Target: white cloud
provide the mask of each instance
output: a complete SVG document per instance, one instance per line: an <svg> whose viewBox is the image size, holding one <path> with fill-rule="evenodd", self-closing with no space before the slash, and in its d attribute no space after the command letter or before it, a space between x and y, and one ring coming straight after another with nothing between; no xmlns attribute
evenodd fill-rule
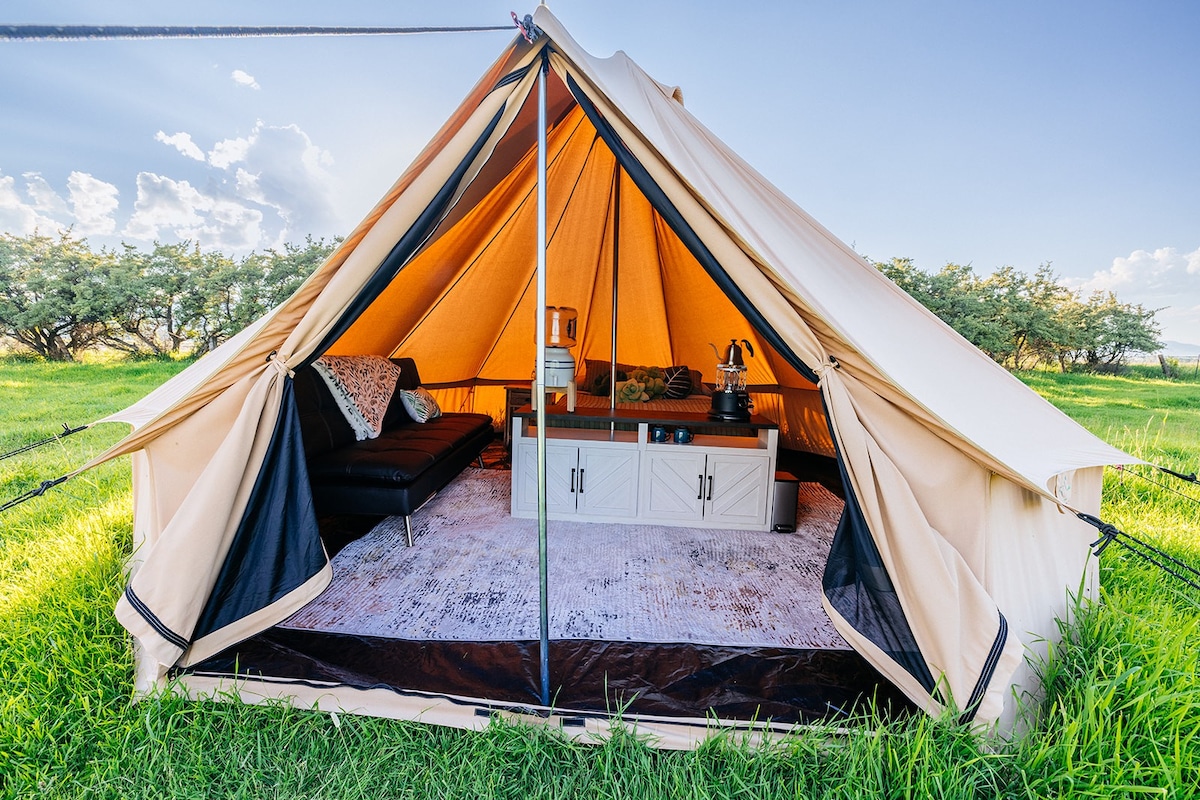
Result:
<svg viewBox="0 0 1200 800"><path fill-rule="evenodd" d="M181 132L168 136L161 130L155 134L155 140L175 147L179 152L188 157L201 162L205 161L205 156L201 148L194 142L189 133Z"/></svg>
<svg viewBox="0 0 1200 800"><path fill-rule="evenodd" d="M247 87L256 90L260 89L260 86L254 77L244 71L236 68L231 74L232 79L239 85Z"/></svg>
<svg viewBox="0 0 1200 800"><path fill-rule="evenodd" d="M208 155L208 162L213 166L220 169L226 169L230 166L243 160L251 144L251 140L247 138L236 138L234 139L226 139L216 143Z"/></svg>
<svg viewBox="0 0 1200 800"><path fill-rule="evenodd" d="M268 126L260 121L246 139L236 173L236 191L243 199L273 208L285 222L287 231L292 234L323 233L333 216L332 201L332 180L327 170L333 159L327 151L315 145L298 126Z"/></svg>
<svg viewBox="0 0 1200 800"><path fill-rule="evenodd" d="M25 184L24 197L20 192L13 177L0 175L0 230L19 235L28 235L35 232L52 233L70 228L78 235L109 234L115 231L116 225L114 216L119 206L117 187L86 173L75 171L70 174L67 184L68 199L64 199L41 174L32 172L24 174Z"/></svg>
<svg viewBox="0 0 1200 800"><path fill-rule="evenodd" d="M1190 253L1183 253L1171 246L1152 251L1138 250L1125 257L1115 258L1110 269L1097 272L1090 278L1080 283L1078 287L1086 293L1094 291L1112 291L1127 302L1137 302L1124 299L1123 295L1130 292L1143 296L1160 294L1165 296L1183 291L1200 291L1200 248Z"/></svg>
<svg viewBox="0 0 1200 800"><path fill-rule="evenodd" d="M70 213L67 203L62 198L39 173L30 172L22 175L26 181L26 193L34 209L43 214L54 215L61 219Z"/></svg>
<svg viewBox="0 0 1200 800"><path fill-rule="evenodd" d="M238 252L244 252L259 246L263 239L261 211L231 200L203 193L186 181L178 181L143 171L137 177L137 195L134 212L122 235L146 241L171 237L195 241L202 247Z"/></svg>
<svg viewBox="0 0 1200 800"><path fill-rule="evenodd" d="M310 233L325 234L332 220L332 180L327 170L333 159L297 126L270 126L259 120L247 136L218 140L204 159L216 175L203 190L187 181L147 172L138 175L134 212L123 232L125 237L147 241L174 237L194 240L202 246L237 252L274 246ZM158 138L183 150L186 145L199 149L187 134L163 135Z"/></svg>
<svg viewBox="0 0 1200 800"><path fill-rule="evenodd" d="M0 230L18 235L27 235L44 226L39 224L39 214L33 206L22 199L15 187L15 179L11 176L0 175Z"/></svg>
<svg viewBox="0 0 1200 800"><path fill-rule="evenodd" d="M72 213L75 220L75 231L81 235L110 234L116 231L115 214L119 207L119 192L116 186L96 178L89 174L74 170L68 178L68 189Z"/></svg>
<svg viewBox="0 0 1200 800"><path fill-rule="evenodd" d="M1095 291L1112 291L1121 302L1140 304L1149 309L1161 309L1155 316L1163 330L1163 338L1200 344L1200 247L1191 252L1183 252L1171 246L1150 251L1138 250L1129 255L1115 258L1110 269L1096 272L1091 278L1073 284L1072 288L1078 289L1086 295Z"/></svg>
<svg viewBox="0 0 1200 800"><path fill-rule="evenodd" d="M119 188L82 171L71 172L63 192L38 173L25 173L23 184L0 172L0 230L26 235L36 230L52 233L69 227L82 236L114 237L102 244L114 245L121 240L136 242L190 240L207 249L220 249L234 255L302 239L306 234L329 235L337 219L332 207L333 181L328 170L333 158L296 125L274 126L258 121L247 135L218 140L207 153L185 132L156 134L155 139L198 163L183 176L141 172L136 175L136 197L122 215Z"/></svg>

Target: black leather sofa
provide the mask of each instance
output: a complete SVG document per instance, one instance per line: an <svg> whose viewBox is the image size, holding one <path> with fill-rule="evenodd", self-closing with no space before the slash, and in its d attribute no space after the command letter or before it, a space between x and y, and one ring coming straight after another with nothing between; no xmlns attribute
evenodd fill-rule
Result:
<svg viewBox="0 0 1200 800"><path fill-rule="evenodd" d="M412 545L411 515L480 455L494 437L491 416L471 413L448 413L419 424L408 415L396 391L385 415L380 437L359 442L321 377L309 366L295 373L294 388L314 503L319 514L403 515L408 546ZM396 389L415 389L421 382L414 360L409 358L392 359L402 368Z"/></svg>

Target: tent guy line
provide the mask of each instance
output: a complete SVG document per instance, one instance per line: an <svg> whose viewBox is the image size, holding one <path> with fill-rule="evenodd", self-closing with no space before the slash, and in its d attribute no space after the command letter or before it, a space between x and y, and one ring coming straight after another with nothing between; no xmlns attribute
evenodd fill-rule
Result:
<svg viewBox="0 0 1200 800"><path fill-rule="evenodd" d="M348 26L134 26L112 25L0 25L0 40L21 41L57 41L183 38L235 38L268 37L412 35L419 34L512 31L513 25L473 26L416 26L412 27Z"/></svg>

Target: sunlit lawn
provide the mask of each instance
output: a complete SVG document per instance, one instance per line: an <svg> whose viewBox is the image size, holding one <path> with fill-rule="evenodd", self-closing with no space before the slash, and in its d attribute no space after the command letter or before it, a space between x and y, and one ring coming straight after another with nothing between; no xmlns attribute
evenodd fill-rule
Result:
<svg viewBox="0 0 1200 800"><path fill-rule="evenodd" d="M774 747L756 749L726 740L689 753L659 752L626 735L596 746L567 742L548 732L495 723L482 733L286 708L188 702L168 697L131 704L132 659L126 637L112 616L131 530L128 463L123 459L77 478L0 516L0 797L287 797L389 798L394 797L1055 797L1194 796L1200 789L1200 689L1196 665L1200 644L1200 598L1111 547L1102 562L1107 601L1082 613L1051 669L1047 699L1032 731L1012 745L990 744L949 723L919 717L891 724L868 718L835 729L815 728ZM1020 376L1095 433L1138 455L1190 473L1200 459L1200 383L1141 377L1109 377L1033 373ZM179 364L156 362L56 366L0 359L0 451L7 451L129 404L180 368ZM1118 526L1161 543L1176 556L1198 563L1196 490L1178 481L1168 484L1187 498L1150 484L1132 470L1108 474L1104 515ZM123 425L106 425L0 463L0 503L79 466L123 434ZM1161 482L1174 480L1142 469L1137 473Z"/></svg>

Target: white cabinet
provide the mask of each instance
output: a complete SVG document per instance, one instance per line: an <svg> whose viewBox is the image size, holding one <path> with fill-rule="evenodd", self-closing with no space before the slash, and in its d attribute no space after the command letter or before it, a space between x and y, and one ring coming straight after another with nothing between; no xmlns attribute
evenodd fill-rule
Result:
<svg viewBox="0 0 1200 800"><path fill-rule="evenodd" d="M551 517L564 518L579 515L597 519L604 518L631 522L637 511L638 465L639 453L634 443L606 442L582 444L548 440L546 457L547 469L547 512ZM513 457L513 490L512 513L516 516L535 516L537 512L537 465L535 441L521 440L515 445Z"/></svg>
<svg viewBox="0 0 1200 800"><path fill-rule="evenodd" d="M681 446L665 445L660 447L651 446L644 455L639 518L672 524L699 523L726 528L757 528L766 525L773 474L770 455L764 453L738 453L719 448L685 450Z"/></svg>
<svg viewBox="0 0 1200 800"><path fill-rule="evenodd" d="M775 424L759 420L732 433L699 419L683 419L696 430L692 444L652 443L649 436L650 419L641 416L631 423L629 416L577 408L574 414L547 415L546 444L546 509L549 518L749 530L769 530L778 432ZM512 422L512 515L529 519L537 516L538 489L535 427L526 415L516 415ZM567 423L617 423L625 428L567 427Z"/></svg>

